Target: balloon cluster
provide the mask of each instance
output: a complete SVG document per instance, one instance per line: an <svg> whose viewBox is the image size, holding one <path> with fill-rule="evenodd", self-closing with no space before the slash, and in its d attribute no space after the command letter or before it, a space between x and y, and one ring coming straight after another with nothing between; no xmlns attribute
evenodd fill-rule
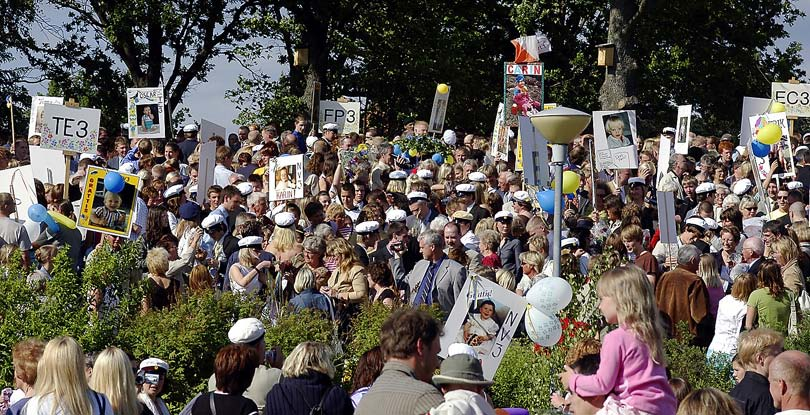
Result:
<svg viewBox="0 0 810 415"><path fill-rule="evenodd" d="M104 178L104 185L106 190L112 193L119 193L124 189L125 183L123 176L119 173L115 171L108 171Z"/></svg>
<svg viewBox="0 0 810 415"><path fill-rule="evenodd" d="M556 313L567 307L573 297L572 288L566 280L558 277L546 277L537 282L526 294L526 299L529 304L525 317L525 325L527 333L531 340L542 347L550 347L556 345L562 335L562 328Z"/></svg>
<svg viewBox="0 0 810 415"><path fill-rule="evenodd" d="M562 178L562 190L564 195L571 195L575 193L579 187L580 183L580 175L572 171L564 171ZM543 211L552 214L555 212L555 207L554 190L550 189L537 192L536 195L538 201ZM557 204L561 203L559 200Z"/></svg>
<svg viewBox="0 0 810 415"><path fill-rule="evenodd" d="M54 234L60 231L60 224L70 229L75 229L76 225L75 221L64 215L58 212L48 211L42 204L34 204L29 207L28 212L28 216L32 221L40 223L45 222L50 232Z"/></svg>

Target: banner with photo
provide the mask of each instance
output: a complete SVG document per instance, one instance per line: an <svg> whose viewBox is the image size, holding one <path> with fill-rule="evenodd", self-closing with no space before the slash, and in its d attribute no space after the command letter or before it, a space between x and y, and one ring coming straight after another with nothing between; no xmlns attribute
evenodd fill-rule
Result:
<svg viewBox="0 0 810 415"><path fill-rule="evenodd" d="M164 99L163 89L159 87L152 88L128 88L126 92L127 94L129 134L129 138L157 138L161 139L166 138L165 132L164 113L165 104Z"/></svg>
<svg viewBox="0 0 810 415"><path fill-rule="evenodd" d="M504 124L504 103L499 103L496 114L496 118L493 130L492 137L491 154L494 159L508 161L509 143L509 127Z"/></svg>
<svg viewBox="0 0 810 415"><path fill-rule="evenodd" d="M527 303L526 299L484 278L477 277L467 279L445 325L444 335L440 338L441 350L439 357L447 358L449 346L454 343L465 343L474 347L483 366L484 378L492 380L500 363L525 312Z"/></svg>
<svg viewBox="0 0 810 415"><path fill-rule="evenodd" d="M64 101L63 97L37 96L33 96L30 114L28 133L28 137L35 135L42 135L44 127L46 126L44 115L44 106L46 103L58 105L63 105Z"/></svg>
<svg viewBox="0 0 810 415"><path fill-rule="evenodd" d="M754 157L756 162L755 170L759 172L760 179L765 179L770 169L771 164L775 161L779 163L779 165L774 176L781 178L796 177L796 170L794 162L793 151L789 137L789 127L785 112L756 115L749 117L749 126L751 134L749 140L755 139L760 128L768 124L775 124L779 126L781 130L781 139L776 143L771 146L770 154L766 157Z"/></svg>
<svg viewBox="0 0 810 415"><path fill-rule="evenodd" d="M268 183L268 201L277 201L302 198L304 191L304 185L303 181L304 171L304 155L292 155L290 156L285 156L270 160L266 174L269 174Z"/></svg>
<svg viewBox="0 0 810 415"><path fill-rule="evenodd" d="M509 127L518 127L518 116L529 116L536 115L543 110L544 83L544 66L543 62L518 64L506 62L504 66L504 104L506 109L505 124Z"/></svg>
<svg viewBox="0 0 810 415"><path fill-rule="evenodd" d="M689 136L691 125L691 119L692 105L680 105L678 108L678 113L676 126L675 145L675 152L678 154L688 154L690 140Z"/></svg>
<svg viewBox="0 0 810 415"><path fill-rule="evenodd" d="M597 169L631 169L638 168L637 136L635 111L593 111L594 138Z"/></svg>
<svg viewBox="0 0 810 415"><path fill-rule="evenodd" d="M121 176L124 182L122 190L116 193L106 189L104 182L105 177L110 173L115 171L88 165L81 205L78 216L78 227L88 230L129 238L134 218L139 177L135 175L115 172Z"/></svg>

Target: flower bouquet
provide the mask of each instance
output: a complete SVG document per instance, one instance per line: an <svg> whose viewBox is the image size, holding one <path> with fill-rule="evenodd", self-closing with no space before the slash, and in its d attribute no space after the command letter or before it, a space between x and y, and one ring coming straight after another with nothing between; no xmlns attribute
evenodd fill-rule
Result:
<svg viewBox="0 0 810 415"><path fill-rule="evenodd" d="M425 135L417 135L419 136L410 135L394 142L394 155L406 157L419 160L426 159L432 159L438 164L446 163L453 164L452 148L446 144L439 138L435 138Z"/></svg>

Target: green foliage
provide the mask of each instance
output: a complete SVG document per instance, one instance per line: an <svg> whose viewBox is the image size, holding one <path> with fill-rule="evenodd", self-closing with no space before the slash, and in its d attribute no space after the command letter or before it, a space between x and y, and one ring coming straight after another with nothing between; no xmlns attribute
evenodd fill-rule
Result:
<svg viewBox="0 0 810 415"><path fill-rule="evenodd" d="M237 88L226 91L225 98L229 99L239 111L239 116L232 122L243 125L257 122L262 126L274 121L284 125L294 119L298 113L309 113L303 98L291 94L289 76L282 76L277 80L273 80L268 77L256 74L253 78L240 75L236 83Z"/></svg>
<svg viewBox="0 0 810 415"><path fill-rule="evenodd" d="M229 293L220 296L211 291L190 297L168 310L149 312L135 319L132 325L121 330L118 336L119 345L139 358L158 357L167 361L170 366L168 391L163 397L172 412L178 412L195 394L204 390L208 379L213 372L214 359L218 350L229 343L227 332L235 321L239 318L257 314L260 306L255 299L243 297Z"/></svg>
<svg viewBox="0 0 810 415"><path fill-rule="evenodd" d="M554 391L558 391L562 394L563 389L556 375L563 371L565 351L561 346L545 350L541 353L535 352L533 343L525 339L514 339L503 358L494 378L494 384L491 388L491 397L496 407L520 407L528 409L532 414L549 413L552 409L550 402L550 394Z"/></svg>
<svg viewBox="0 0 810 415"><path fill-rule="evenodd" d="M678 326L679 339L670 339L665 341L665 350L668 366L672 377L678 377L687 380L691 385L693 389L712 387L728 392L734 385L731 375L731 364L730 357L727 361L718 355L713 355L711 361L706 358L707 350L690 344L694 337L689 331L688 325L684 322L680 322Z"/></svg>
<svg viewBox="0 0 810 415"><path fill-rule="evenodd" d="M275 346L280 347L284 355L288 355L295 346L304 341L311 341L320 342L326 344L331 344L333 329L332 323L327 319L320 312L309 309L305 309L298 313L286 313L276 320L274 325L269 322L264 322L267 329L265 340L268 347Z"/></svg>
<svg viewBox="0 0 810 415"><path fill-rule="evenodd" d="M437 137L431 137L424 135L426 136L408 136L396 141L396 142L401 148L403 153L409 153L414 157L419 156L425 158L429 158L434 154L439 154L446 158L448 156L452 156L452 148L445 144L441 138Z"/></svg>

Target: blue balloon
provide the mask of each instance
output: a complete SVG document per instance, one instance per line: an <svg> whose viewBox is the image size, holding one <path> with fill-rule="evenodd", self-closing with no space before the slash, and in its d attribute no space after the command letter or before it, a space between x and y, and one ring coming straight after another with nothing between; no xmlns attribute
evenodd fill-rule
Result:
<svg viewBox="0 0 810 415"><path fill-rule="evenodd" d="M125 182L122 176L118 172L112 171L108 171L103 180L104 184L106 190L113 193L117 193L121 192L124 188Z"/></svg>
<svg viewBox="0 0 810 415"><path fill-rule="evenodd" d="M401 148L398 144L395 144L393 147L393 153L395 156L399 156L402 153Z"/></svg>
<svg viewBox="0 0 810 415"><path fill-rule="evenodd" d="M442 155L437 153L432 156L432 160L438 164L438 165L442 165L444 163L444 159Z"/></svg>
<svg viewBox="0 0 810 415"><path fill-rule="evenodd" d="M554 192L553 190L545 190L537 192L537 198L540 205L543 210L548 213L554 213L555 209Z"/></svg>
<svg viewBox="0 0 810 415"><path fill-rule="evenodd" d="M48 228L51 233L55 233L59 232L60 228L53 218L48 214L46 209L43 205L39 204L35 204L30 206L28 210L28 214L29 218L35 222L45 222Z"/></svg>
<svg viewBox="0 0 810 415"><path fill-rule="evenodd" d="M751 144L753 154L757 157L766 157L770 152L771 146L760 142L754 139Z"/></svg>

